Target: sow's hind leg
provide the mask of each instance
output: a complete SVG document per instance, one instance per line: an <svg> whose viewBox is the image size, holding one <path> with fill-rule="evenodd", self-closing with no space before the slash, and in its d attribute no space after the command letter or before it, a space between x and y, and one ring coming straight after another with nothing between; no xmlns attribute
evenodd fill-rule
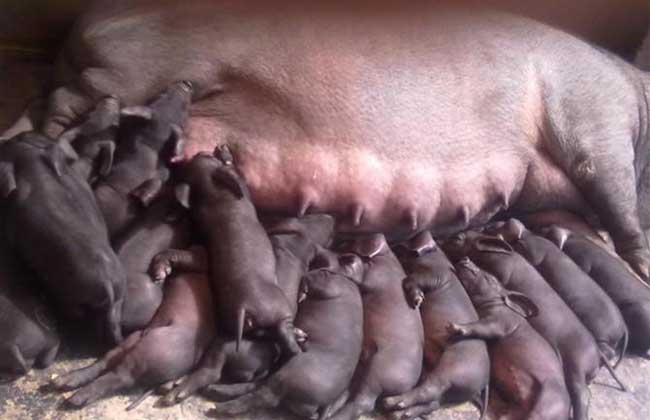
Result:
<svg viewBox="0 0 650 420"><path fill-rule="evenodd" d="M621 69L612 63L587 59L587 65L598 69L581 69L580 81L572 79L572 75L562 75L560 81L555 81L546 96L547 125L545 135L547 142L547 150L556 162L579 189L612 237L619 253L646 282L650 277L650 254L647 241L639 220L637 182L634 165L635 159L635 133L639 125L638 96L636 90L622 75Z"/></svg>

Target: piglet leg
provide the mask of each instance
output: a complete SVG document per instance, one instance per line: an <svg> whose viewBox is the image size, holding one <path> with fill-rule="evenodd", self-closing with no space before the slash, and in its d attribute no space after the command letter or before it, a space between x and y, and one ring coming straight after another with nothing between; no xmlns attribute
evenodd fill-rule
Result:
<svg viewBox="0 0 650 420"><path fill-rule="evenodd" d="M340 420L355 420L365 413L373 411L377 400L382 391L372 384L377 384L380 382L373 375L372 363L371 362L364 366L360 366L364 373L359 377L358 386L353 396L331 419Z"/></svg>
<svg viewBox="0 0 650 420"><path fill-rule="evenodd" d="M133 385L135 381L128 371L119 368L115 371L109 372L83 387L66 400L66 404L76 408L81 408L109 394L125 387Z"/></svg>
<svg viewBox="0 0 650 420"><path fill-rule="evenodd" d="M497 318L488 316L476 322L464 324L460 324L450 323L447 327L448 332L453 336L465 338L474 338L487 340L500 338L506 336L509 332L506 325Z"/></svg>
<svg viewBox="0 0 650 420"><path fill-rule="evenodd" d="M60 344L58 342L49 348L43 351L38 357L36 361L37 367L42 369L50 366L54 361L58 353L59 348Z"/></svg>
<svg viewBox="0 0 650 420"><path fill-rule="evenodd" d="M223 369L227 359L227 355L222 340L216 339L212 343L211 347L204 357L200 367L186 378L183 382L165 396L162 400L162 404L167 406L182 402L197 391L205 386L219 382L221 378Z"/></svg>
<svg viewBox="0 0 650 420"><path fill-rule="evenodd" d="M382 401L382 407L387 410L397 410L393 415L394 418L405 419L419 416L419 415L428 413L439 407L439 401L442 397L449 387L449 383L444 380L445 379L437 374L441 373L434 370L428 374L420 384L412 390L404 394L385 398ZM430 407L431 411L409 410L405 410L413 406ZM410 414L416 411L420 413L416 415Z"/></svg>
<svg viewBox="0 0 650 420"><path fill-rule="evenodd" d="M589 420L588 412L591 395L590 391L584 380L585 375L575 371L567 372L566 379L567 386L571 399L573 410L573 420Z"/></svg>
<svg viewBox="0 0 650 420"><path fill-rule="evenodd" d="M252 382L250 383L226 384L211 384L204 387L201 392L204 397L216 401L225 401L240 397L246 394L250 393L258 387L257 383Z"/></svg>
<svg viewBox="0 0 650 420"><path fill-rule="evenodd" d="M349 392L350 391L346 390L333 402L326 406L321 408L318 415L317 419L322 420L330 418L332 414L338 412L343 406L349 397ZM312 420L316 420L314 417Z"/></svg>
<svg viewBox="0 0 650 420"><path fill-rule="evenodd" d="M114 349L108 352L105 356L89 366L73 371L61 376L53 378L50 381L54 388L63 391L72 390L89 383L97 378L104 372L118 365L122 360L125 354L138 343L143 332L139 331L130 335L124 342Z"/></svg>
<svg viewBox="0 0 650 420"><path fill-rule="evenodd" d="M17 345L14 345L9 348L8 353L5 357L7 357L9 362L8 364L13 367L13 372L20 375L24 375L29 371L30 367L26 360L24 358L20 349Z"/></svg>
<svg viewBox="0 0 650 420"><path fill-rule="evenodd" d="M302 352L302 349L298 343L298 341L305 342L307 339L307 335L301 330L295 327L291 319L284 319L278 326L277 332L280 343L283 349L283 353L290 356L293 356Z"/></svg>
<svg viewBox="0 0 650 420"><path fill-rule="evenodd" d="M233 416L242 414L255 409L268 408L276 408L280 403L280 399L266 386L262 386L255 391L233 400L218 404L214 409L210 410L210 414Z"/></svg>
<svg viewBox="0 0 650 420"><path fill-rule="evenodd" d="M440 402L437 400L428 403L417 405L412 406L406 409L402 410L395 411L390 414L390 418L396 420L409 420L419 418L428 414L440 408Z"/></svg>
<svg viewBox="0 0 650 420"><path fill-rule="evenodd" d="M403 288L407 301L412 308L418 309L424 300L425 296L424 292L416 280L411 277L406 277L403 283Z"/></svg>
<svg viewBox="0 0 650 420"><path fill-rule="evenodd" d="M196 272L205 273L208 269L207 257L205 249L199 245L186 250L169 249L158 254L154 257L150 266L150 273L155 281L163 281L175 270L187 272Z"/></svg>

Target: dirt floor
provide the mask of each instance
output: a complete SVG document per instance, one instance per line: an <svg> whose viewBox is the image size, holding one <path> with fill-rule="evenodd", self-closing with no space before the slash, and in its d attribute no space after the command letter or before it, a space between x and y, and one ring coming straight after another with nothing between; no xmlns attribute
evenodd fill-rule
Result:
<svg viewBox="0 0 650 420"><path fill-rule="evenodd" d="M25 377L11 384L0 385L0 420L25 419L54 420L107 419L115 420L128 419L181 419L188 420L210 418L209 411L213 404L199 397L191 398L181 405L169 408L156 407L157 397L153 396L146 400L137 408L130 412L125 411L125 407L142 393L141 389L132 390L128 393L103 400L79 411L66 411L62 409L61 403L67 394L50 393L44 386L52 375L62 373L89 363L93 359L64 347L59 361L48 369L40 371L35 370ZM613 387L613 382L603 369L591 388L592 396L591 418L595 420L617 420L646 419L650 418L650 362L637 358L627 358L618 369L618 374L630 389L629 393L624 393ZM441 410L428 417L427 420L460 420L479 419L478 411L472 406L467 404ZM268 420L290 419L294 417L279 411L252 412L236 419L241 420L263 419ZM380 415L367 418L382 419Z"/></svg>

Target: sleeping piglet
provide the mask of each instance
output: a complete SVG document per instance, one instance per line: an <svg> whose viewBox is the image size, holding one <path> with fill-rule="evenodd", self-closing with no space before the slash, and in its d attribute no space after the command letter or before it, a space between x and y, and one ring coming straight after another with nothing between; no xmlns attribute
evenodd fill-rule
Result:
<svg viewBox="0 0 650 420"><path fill-rule="evenodd" d="M352 241L345 249L363 258L366 272L360 287L362 294L364 317L364 331L363 352L350 389L350 398L340 410L332 418L338 420L353 420L374 409L378 398L399 395L411 390L417 383L421 375L423 356L423 330L420 312L410 307L405 298L402 288L402 282L406 275L400 263L388 246L383 234L375 234Z"/></svg>
<svg viewBox="0 0 650 420"><path fill-rule="evenodd" d="M38 297L37 292L33 289L32 273L28 272L4 244L0 243L0 374L9 378L27 373L33 365L42 368L49 366L54 360L57 354L59 346L59 339L52 314L44 301Z"/></svg>
<svg viewBox="0 0 650 420"><path fill-rule="evenodd" d="M469 323L452 323L447 327L453 336L464 338L475 338L487 340L489 349L491 364L491 372L490 376L491 392L496 392L505 400L513 403L508 413L499 418L526 419L549 419L568 420L571 406L563 375L562 367L555 351L527 322L526 318L534 317L538 312L537 306L524 295L507 290L491 275L480 269L465 257L456 265L459 278L468 293L480 316L480 320Z"/></svg>
<svg viewBox="0 0 650 420"><path fill-rule="evenodd" d="M119 260L111 247L104 222L89 185L71 166L78 157L67 141L55 141L36 132L24 132L0 145L0 204L4 213L2 232L7 244L35 273L38 281L64 314L76 319L83 319L89 329L94 329L93 320L101 323L99 330L105 333L114 343L122 340L120 323L126 275Z"/></svg>
<svg viewBox="0 0 650 420"><path fill-rule="evenodd" d="M427 369L416 388L401 395L385 398L382 402L383 409L394 410L392 418L409 419L428 414L445 403L467 401L479 397L482 391L487 392L490 368L489 358L484 341L472 339L458 341L450 340L445 327L450 323L458 323L462 324L477 321L478 317L470 299L456 276L453 266L435 242L428 231L424 231L412 239L397 245L394 250L408 275L404 280L403 287L407 300L412 307L420 310L424 328L425 343L424 348L424 359Z"/></svg>
<svg viewBox="0 0 650 420"><path fill-rule="evenodd" d="M558 227L553 226L542 232L552 241L593 279L597 282L600 286L618 306L629 330L630 338L630 346L633 350L648 355L650 351L650 288L626 267L625 262L589 239L583 236Z"/></svg>
<svg viewBox="0 0 650 420"><path fill-rule="evenodd" d="M199 231L203 233L207 246L210 276L219 316L219 332L236 338L238 344L244 334L258 329L264 333L269 332L278 339L283 351L290 356L301 352L295 336L303 335L293 327L294 314L291 304L279 285L276 273L276 260L269 237L259 221L246 184L232 164L227 149L218 148L214 151L220 158L204 153L198 154L182 168L181 181L176 188L177 198L184 207L191 210L192 217Z"/></svg>
<svg viewBox="0 0 650 420"><path fill-rule="evenodd" d="M99 101L93 110L87 114L83 122L66 131L59 137L59 141L67 141L72 145L79 157L73 164L73 168L85 179L92 184L98 175L104 177L108 175L112 167L115 148L115 144L120 116L120 104L117 98L109 96Z"/></svg>
<svg viewBox="0 0 650 420"><path fill-rule="evenodd" d="M326 418L345 394L361 352L363 336L363 315L361 297L356 283L362 282L363 264L356 255L343 255L330 264L311 271L304 277L301 288L302 294L295 325L308 334L307 350L293 357L276 372L261 384L212 385L207 388L208 395L215 392L219 395L240 396L234 400L218 404L214 410L217 415L237 415L256 408L274 407L281 406L302 417L313 417Z"/></svg>
<svg viewBox="0 0 650 420"><path fill-rule="evenodd" d="M148 325L162 301L162 282L155 279L149 274L150 263L157 254L170 248L184 249L190 245L191 237L189 218L176 202L172 194L163 194L157 198L115 243L115 250L127 274L127 286L124 303L122 310L122 327L127 333L142 329Z"/></svg>
<svg viewBox="0 0 650 420"><path fill-rule="evenodd" d="M147 206L160 191L169 174L166 162L180 154L182 146L181 134L188 118L188 111L193 90L191 83L183 81L174 84L147 106L126 107L121 110L120 125L117 136L118 142L109 175L99 178L94 187L97 202L104 216L111 239L116 237L135 219L143 205Z"/></svg>
<svg viewBox="0 0 650 420"><path fill-rule="evenodd" d="M200 273L179 273L166 280L163 301L151 322L146 329L132 333L120 345L109 352L101 359L89 366L52 379L52 385L57 389L64 391L80 388L66 400L67 404L75 408L79 408L119 390L137 385L148 387L154 387L179 378L188 373L199 361L213 336L215 329L212 295L208 278Z"/></svg>
<svg viewBox="0 0 650 420"><path fill-rule="evenodd" d="M618 354L620 360L625 352L627 343L627 327L619 309L601 287L582 270L552 242L531 232L519 220L511 219L506 222L498 222L487 228L486 232L502 236L520 254L525 257L528 262L535 267L549 284L556 291L592 334L604 355L610 359Z"/></svg>
<svg viewBox="0 0 650 420"><path fill-rule="evenodd" d="M600 351L598 346L591 334L561 298L528 261L512 249L510 245L501 238L472 231L467 231L451 238L445 243L444 250L453 261L457 261L466 255L482 269L495 276L506 289L524 294L535 302L539 308L543 308L536 317L528 319L530 324L553 348L561 358L567 388L571 397L574 420L589 420L588 411L591 396L588 385L596 376L601 365L605 366L613 377L624 388Z"/></svg>
<svg viewBox="0 0 650 420"><path fill-rule="evenodd" d="M272 218L263 221L270 238L276 260L276 271L278 284L287 298L294 314L297 310L299 292L301 281L315 257L319 247L327 245L332 238L334 227L334 218L324 214L311 214L298 218ZM236 342L218 335L211 345L198 369L173 390L166 395L163 401L166 405L177 403L185 399L204 386L219 382L224 374L238 382L247 382L258 378L269 371L276 360L277 353L275 345L267 340L242 340L242 347L236 352ZM158 259L158 263L164 263Z"/></svg>

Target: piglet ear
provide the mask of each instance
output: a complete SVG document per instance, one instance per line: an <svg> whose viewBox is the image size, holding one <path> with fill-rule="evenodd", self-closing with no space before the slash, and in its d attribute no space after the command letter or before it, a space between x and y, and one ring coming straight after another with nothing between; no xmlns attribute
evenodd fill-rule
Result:
<svg viewBox="0 0 650 420"><path fill-rule="evenodd" d="M505 241L501 238L495 237L486 237L476 239L475 246L478 251L485 252L492 252L499 253L510 254L514 251L510 245Z"/></svg>
<svg viewBox="0 0 650 420"><path fill-rule="evenodd" d="M361 258L354 254L344 254L339 257L338 260L342 271L345 276L356 284L361 284L363 281L364 270L364 266Z"/></svg>
<svg viewBox="0 0 650 420"><path fill-rule="evenodd" d="M144 106L133 106L129 107L121 108L120 115L124 119L137 121L138 120L146 122L151 120L153 117L153 113L150 107Z"/></svg>
<svg viewBox="0 0 650 420"><path fill-rule="evenodd" d="M232 154L228 145L222 144L216 146L213 152L213 156L220 160L223 164L228 165L233 165L234 160Z"/></svg>
<svg viewBox="0 0 650 420"><path fill-rule="evenodd" d="M509 308L519 314L526 319L536 317L539 313L539 309L537 305L529 298L525 295L517 292L509 291L507 295L504 296L504 304Z"/></svg>
<svg viewBox="0 0 650 420"><path fill-rule="evenodd" d="M243 185L243 181L233 170L223 167L215 169L212 175L213 182L218 186L226 187L237 199L242 199L245 195L245 186Z"/></svg>
<svg viewBox="0 0 650 420"><path fill-rule="evenodd" d="M571 234L569 230L553 225L544 232L547 238L558 246L560 250L562 250L566 242L569 238Z"/></svg>
<svg viewBox="0 0 650 420"><path fill-rule="evenodd" d="M410 249L414 254L414 255L419 257L430 252L435 250L437 247L437 245L431 234L427 229L417 235L409 241Z"/></svg>
<svg viewBox="0 0 650 420"><path fill-rule="evenodd" d="M190 200L191 188L189 184L185 183L181 183L176 185L174 191L176 200L182 207L186 209L190 209Z"/></svg>
<svg viewBox="0 0 650 420"><path fill-rule="evenodd" d="M0 198L7 198L17 187L15 177L13 164L6 162L2 162L0 165Z"/></svg>

